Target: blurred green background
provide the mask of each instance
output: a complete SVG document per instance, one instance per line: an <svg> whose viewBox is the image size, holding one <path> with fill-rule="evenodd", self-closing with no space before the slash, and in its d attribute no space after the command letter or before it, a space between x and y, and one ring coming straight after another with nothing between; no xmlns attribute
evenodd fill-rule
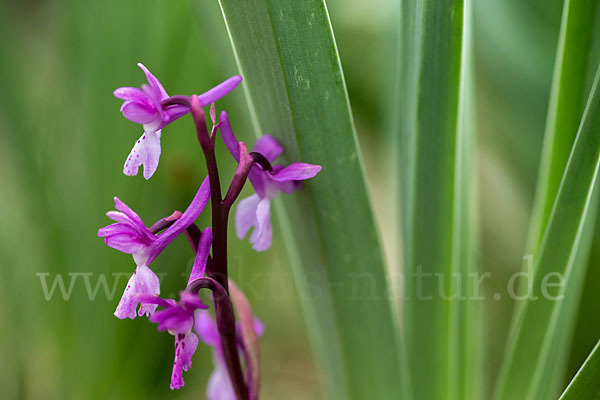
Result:
<svg viewBox="0 0 600 400"><path fill-rule="evenodd" d="M112 314L128 278L121 275L111 299L101 288L91 300L83 277L68 274L87 272L92 292L103 273L112 291L118 273L130 273L133 268L131 257L106 247L95 232L110 221L103 214L111 208L114 194L134 208L147 223L186 207L206 172L190 119L184 117L163 133L163 153L158 171L150 181L123 176L122 164L141 129L122 117L112 91L119 86L138 86L144 78L136 63L141 61L162 81L169 94L198 94L237 72L217 1L163 0L98 1L84 0L0 0L0 220L4 229L0 229L0 398L13 399L202 398L212 362L209 350L200 346L183 390L170 392L169 383L173 354L173 339L142 319L119 321ZM562 0L475 0L475 41L478 127L478 162L481 230L480 269L494 272L486 290L494 294L520 266L538 166L562 6ZM396 209L382 158L393 131L397 3L392 0L335 0L327 1L337 39L381 230L393 273L397 272L398 241L388 216ZM246 241L231 240L231 274L249 297L255 312L268 326L262 341L263 399L320 399L318 374L314 365L290 271L275 227L275 245L271 252L255 254ZM600 336L600 325L593 306L598 303L600 243L596 238L569 368L571 375ZM486 303L486 385L489 391L501 359L512 310L510 300ZM165 274L162 285L163 295L174 295L185 283L184 272L190 267L194 256L183 239L179 239L152 264L156 272ZM238 137L252 142L253 138L243 92L239 89L218 104L227 109ZM60 273L66 286L75 279L69 300L64 300L58 287L49 302L44 295L40 274L45 274L49 287ZM234 166L220 147L223 176L232 175ZM201 227L209 221L202 215Z"/></svg>

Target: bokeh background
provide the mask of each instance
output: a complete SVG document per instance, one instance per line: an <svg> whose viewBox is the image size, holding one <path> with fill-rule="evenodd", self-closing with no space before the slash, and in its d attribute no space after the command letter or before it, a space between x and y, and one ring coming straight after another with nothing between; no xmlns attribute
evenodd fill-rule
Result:
<svg viewBox="0 0 600 400"><path fill-rule="evenodd" d="M186 206L206 172L189 117L174 123L163 136L163 153L158 171L150 181L125 177L121 172L124 159L140 133L138 127L122 117L112 91L119 86L136 86L144 81L136 63L141 61L161 80L170 94L200 93L237 72L217 0L0 0L0 386L2 399L38 399L202 398L212 366L210 351L200 345L183 391L169 391L174 341L143 319L120 321L112 315L128 277L133 268L131 257L106 247L95 231L109 222L104 213L111 208L114 194L132 206L149 223ZM520 265L536 178L562 7L562 0L475 0L475 34L481 246L478 256L481 269L494 274L486 289L493 294ZM393 233L394 189L385 175L390 164L381 161L388 141L394 136L393 86L396 60L397 3L393 0L329 0L328 5L337 39L377 213L392 273L397 272L398 239ZM262 342L263 399L320 399L319 384L291 274L275 230L275 246L269 253L254 253L246 241L231 240L231 275L246 292L257 314L268 326ZM600 241L595 240L568 373L572 374L600 335L600 322L594 310L600 299ZM501 359L512 309L510 300L486 303L485 360L487 387L491 386ZM174 295L182 288L194 256L183 239L179 239L154 262L153 269L163 275L163 294ZM239 138L254 141L242 89L237 90L218 105L227 109ZM71 295L65 300L58 286L48 301L42 282L50 288L58 275L68 289L73 279ZM234 166L221 147L220 158L224 176L232 174ZM103 275L113 296L107 295L102 287L90 298ZM92 286L86 289L84 273Z"/></svg>

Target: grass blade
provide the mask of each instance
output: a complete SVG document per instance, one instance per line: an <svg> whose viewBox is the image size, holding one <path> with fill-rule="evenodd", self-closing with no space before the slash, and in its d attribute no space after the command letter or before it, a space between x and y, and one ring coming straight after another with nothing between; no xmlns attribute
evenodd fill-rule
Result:
<svg viewBox="0 0 600 400"><path fill-rule="evenodd" d="M403 161L402 198L403 207L402 214L405 288L404 325L413 387L416 398L466 399L479 397L475 390L478 346L475 301L463 301L470 297L468 280L473 268L473 171L472 80L470 50L470 1L421 1L407 0L402 2L401 25L400 108Z"/></svg>
<svg viewBox="0 0 600 400"><path fill-rule="evenodd" d="M277 204L288 253L301 295L316 355L327 385L327 399L399 398L402 394L397 325L393 317L381 248L375 226L340 63L326 7L322 0L251 0L245 1L219 0L241 72L245 80L245 88L257 136L269 132L284 144L288 160L300 160L323 165L322 173L306 186L302 192Z"/></svg>
<svg viewBox="0 0 600 400"><path fill-rule="evenodd" d="M567 0L564 2L563 17L556 60L554 77L547 122L537 190L530 228L526 253L537 259L542 241L565 169L577 132L595 68L589 69L596 16L596 0L575 1ZM575 269L582 272L568 284L569 289L572 293L564 300L556 317L562 329L554 334L551 357L555 360L544 367L544 376L537 395L541 398L551 398L559 391L560 378L564 373L570 338L572 334L576 307L580 298L581 287L593 232L592 222L587 222L582 228L582 242L574 251L573 257ZM587 220L592 221L591 216L595 215L595 201ZM517 305L516 320L521 313L522 303ZM529 360L534 364L537 358L533 357ZM512 385L509 381L503 384Z"/></svg>
<svg viewBox="0 0 600 400"><path fill-rule="evenodd" d="M561 396L559 400L584 400L600 398L600 341L598 343Z"/></svg>
<svg viewBox="0 0 600 400"><path fill-rule="evenodd" d="M533 279L528 295L519 310L514 328L509 339L508 352L501 371L495 399L531 398L548 398L551 394L549 389L557 384L551 379L556 370L547 366L555 364L560 356L559 347L564 336L563 332L572 306L578 302L582 278L585 274L585 254L590 242L597 202L597 179L600 162L600 137L597 133L597 127L600 122L600 90L598 86L599 68L579 129L545 232L535 264ZM549 293L547 286L548 277L556 276L553 282L562 277L564 282L558 293Z"/></svg>
<svg viewBox="0 0 600 400"><path fill-rule="evenodd" d="M565 0L561 30L555 65L554 77L547 122L536 196L528 241L528 254L536 253L539 249L544 231L547 224L579 125L595 70L593 67L587 74L580 71L588 71L596 14L597 0L585 0L579 1Z"/></svg>

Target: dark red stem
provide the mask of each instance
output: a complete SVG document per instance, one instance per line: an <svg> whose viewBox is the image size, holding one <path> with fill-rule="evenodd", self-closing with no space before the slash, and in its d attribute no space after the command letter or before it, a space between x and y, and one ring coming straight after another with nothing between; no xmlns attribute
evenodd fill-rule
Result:
<svg viewBox="0 0 600 400"><path fill-rule="evenodd" d="M235 333L235 317L228 296L227 241L227 234L229 207L223 207L220 181L214 149L214 135L210 135L207 129L205 115L197 96L193 95L188 102L195 124L198 138L205 156L211 191L212 227L213 236L212 251L212 261L211 276L224 292L215 297L215 307L217 323L221 335L222 349L230 377L238 400L249 400L248 392L241 367ZM219 313L218 302L219 296L225 297L232 311ZM182 104L186 99L175 99L174 104Z"/></svg>

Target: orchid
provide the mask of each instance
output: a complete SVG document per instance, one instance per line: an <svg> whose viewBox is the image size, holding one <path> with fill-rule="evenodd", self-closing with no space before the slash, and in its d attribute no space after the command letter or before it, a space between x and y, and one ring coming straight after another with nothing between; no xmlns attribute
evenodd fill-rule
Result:
<svg viewBox="0 0 600 400"><path fill-rule="evenodd" d="M145 179L149 179L157 169L161 152L160 138L162 128L179 118L189 113L189 108L181 105L172 105L163 107L162 102L170 98L160 81L142 64L137 63L145 74L148 84L143 84L141 88L129 87L121 87L114 91L115 97L124 100L120 110L126 118L132 121L143 125L144 132L134 145L126 160L123 171L125 175L130 176L137 175L140 164L144 167L143 175ZM241 77L233 76L198 97L203 106L210 104L231 92L241 81Z"/></svg>
<svg viewBox="0 0 600 400"><path fill-rule="evenodd" d="M114 199L116 211L109 211L106 216L117 222L102 228L98 232L98 236L103 237L107 245L125 253L132 254L136 268L128 283L114 315L121 319L128 317L132 319L136 317L136 308L139 303L136 297L143 294L156 295L160 294L159 280L156 275L148 266L172 240L184 231L200 214L208 202L210 196L209 181L205 179L186 211L178 217L174 223L162 233L158 235L153 233L143 222L137 213L116 197ZM144 305L139 308L139 316L152 314L156 308L154 304Z"/></svg>
<svg viewBox="0 0 600 400"><path fill-rule="evenodd" d="M183 371L187 371L192 366L192 358L198 344L198 338L192 331L194 324L194 312L199 309L204 309L209 308L197 296L185 291L181 291L179 302L169 299L163 299L156 296L144 295L138 296L138 301L144 304L160 305L164 309L155 313L150 317L150 321L158 324L158 331L167 331L175 337L175 356L170 387L172 389L178 389L184 386L183 375Z"/></svg>
<svg viewBox="0 0 600 400"><path fill-rule="evenodd" d="M283 192L290 193L300 188L301 181L317 176L322 166L303 163L294 163L286 167L279 165L271 165L284 149L271 135L263 135L256 143L252 152L257 160L250 170L248 177L254 188L256 193L240 202L237 209L235 224L238 237L242 240L251 228L255 228L251 235L250 240L255 250L260 251L266 250L272 245L272 228L270 218L270 210L271 200ZM236 161L240 161L239 146L228 119L227 113L223 111L220 116L220 132L226 146Z"/></svg>
<svg viewBox="0 0 600 400"><path fill-rule="evenodd" d="M215 366L208 385L207 394L209 400L257 400L260 385L258 336L262 335L265 326L253 315L248 299L228 277L227 246L228 216L248 179L257 193L239 203L236 218L237 235L242 239L252 227L256 227L250 239L256 250L266 250L271 244L270 201L281 192L290 193L299 188L301 181L315 176L322 168L317 165L295 163L287 167L270 164L281 154L283 147L269 135L258 140L251 154L245 144L236 140L225 112L217 123L215 101L232 91L242 80L237 75L199 96L169 96L160 82L143 64L137 64L145 73L148 83L139 88L125 87L117 89L113 94L124 101L121 110L126 118L143 125L144 133L134 146L125 164L125 175L136 175L141 164L144 168L143 175L148 180L156 170L161 152L160 141L162 128L184 115L191 113L195 125L197 138L204 154L208 174L188 208L183 213L177 212L160 220L148 228L137 214L118 198L114 198L116 211L108 211L107 216L116 222L98 230L98 236L103 237L107 245L125 253L132 254L136 268L127 285L114 314L121 319L147 315L151 322L157 323L159 331L168 331L175 339L175 355L170 387L175 390L184 386L183 372L191 368L193 355L199 343L198 334L204 343L212 347ZM184 291L180 292L180 301L160 298L160 280L149 266L169 243L184 232L195 254L195 260ZM216 132L220 130L226 145L238 164L226 194L222 194L215 149ZM194 222L210 200L212 225L201 231ZM215 320L207 311L208 307L197 296L200 289L211 289ZM209 105L212 130L207 129L204 107Z"/></svg>

